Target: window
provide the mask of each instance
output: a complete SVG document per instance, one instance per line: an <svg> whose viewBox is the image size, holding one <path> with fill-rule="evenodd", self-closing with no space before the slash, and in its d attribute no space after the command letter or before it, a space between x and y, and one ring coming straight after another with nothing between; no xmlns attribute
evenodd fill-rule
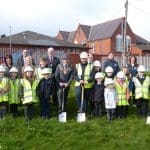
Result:
<svg viewBox="0 0 150 150"><path fill-rule="evenodd" d="M131 38L128 34L126 37L126 42L127 52L130 48L131 44Z"/></svg>
<svg viewBox="0 0 150 150"><path fill-rule="evenodd" d="M123 39L122 35L118 34L116 37L116 51L120 51L119 52L123 51Z"/></svg>

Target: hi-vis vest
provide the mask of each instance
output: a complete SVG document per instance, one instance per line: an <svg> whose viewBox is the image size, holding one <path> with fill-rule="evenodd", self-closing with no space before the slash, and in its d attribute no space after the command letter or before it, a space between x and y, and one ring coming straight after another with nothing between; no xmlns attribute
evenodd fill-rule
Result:
<svg viewBox="0 0 150 150"><path fill-rule="evenodd" d="M149 90L150 82L150 77L147 76L144 81L142 85L139 80L135 77L134 76L133 80L135 87L135 97L136 99L143 98L149 100L150 100L150 94Z"/></svg>
<svg viewBox="0 0 150 150"><path fill-rule="evenodd" d="M122 87L118 82L115 82L116 92L117 92L118 104L116 105L120 106L124 106L129 105L127 98L127 95L128 85L125 81Z"/></svg>
<svg viewBox="0 0 150 150"><path fill-rule="evenodd" d="M35 70L35 74L36 78L38 81L39 83L40 79L44 78L43 77L42 72L42 69L40 68L36 68Z"/></svg>
<svg viewBox="0 0 150 150"><path fill-rule="evenodd" d="M18 79L14 80L15 81L11 80L10 81L10 85L9 98L9 104L19 104L20 101L19 96L20 82L20 80Z"/></svg>
<svg viewBox="0 0 150 150"><path fill-rule="evenodd" d="M5 77L4 76L0 82L0 90L1 88L0 93L0 102L7 102L8 100L8 92L4 93L1 93L1 90L5 89L8 85L9 87L9 79Z"/></svg>
<svg viewBox="0 0 150 150"><path fill-rule="evenodd" d="M84 81L86 81L90 78L90 74L92 70L93 66L92 64L87 64L87 65L84 72ZM77 66L76 67L79 79L81 79L82 73L82 68L80 63L75 65ZM86 88L91 88L92 87L92 83L88 83L83 86ZM75 83L75 86L80 86L80 84L77 80Z"/></svg>
<svg viewBox="0 0 150 150"><path fill-rule="evenodd" d="M22 99L23 104L34 103L38 102L38 99L36 95L36 88L38 84L38 81L36 80L34 80L31 87L31 83L26 79L21 79L21 83L23 87L23 93L24 91L23 96L23 101Z"/></svg>

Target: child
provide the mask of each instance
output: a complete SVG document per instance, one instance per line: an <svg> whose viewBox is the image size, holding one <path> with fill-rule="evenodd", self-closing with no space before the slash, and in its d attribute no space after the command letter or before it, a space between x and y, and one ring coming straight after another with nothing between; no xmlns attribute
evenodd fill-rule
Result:
<svg viewBox="0 0 150 150"><path fill-rule="evenodd" d="M10 76L9 74L10 78L10 87L9 96L10 112L14 118L15 117L18 115L18 105L20 101L19 98L19 94L20 80L18 78L18 69L16 67L12 67L9 72Z"/></svg>
<svg viewBox="0 0 150 150"><path fill-rule="evenodd" d="M106 75L105 79L108 78L114 79L113 73L114 71L112 67L111 66L107 66L109 67L106 67L105 71Z"/></svg>
<svg viewBox="0 0 150 150"><path fill-rule="evenodd" d="M48 67L47 62L47 61L43 56L41 59L40 57L39 67L37 68L35 68L35 75L37 80L40 81L43 77L42 73L42 69Z"/></svg>
<svg viewBox="0 0 150 150"><path fill-rule="evenodd" d="M24 77L25 78L21 79L20 83L21 81L21 93L24 94L20 97L22 97L22 102L25 107L25 111L24 109L25 114L25 118L28 122L29 121L32 119L33 113L33 104L38 102L38 99L36 95L36 91L38 83L39 82L35 79L34 75L34 71L32 67L30 66L28 66L24 68Z"/></svg>
<svg viewBox="0 0 150 150"><path fill-rule="evenodd" d="M129 89L128 86L128 82L126 82L126 78L125 74L121 71L119 72L118 72L116 77L115 84L116 89L118 98L117 108L117 112L118 118L122 119L127 117L127 111L129 103L128 101L130 97Z"/></svg>
<svg viewBox="0 0 150 150"><path fill-rule="evenodd" d="M117 97L116 88L115 90L114 82L111 78L107 78L105 81L105 86L106 86L104 94L105 100L105 108L107 113L107 117L108 121L112 121L114 119L116 111Z"/></svg>
<svg viewBox="0 0 150 150"><path fill-rule="evenodd" d="M1 65L0 68L0 118L4 118L4 117L6 113L6 109L8 102L8 94L10 87L9 80L6 76L5 78L5 71L6 71L5 67Z"/></svg>
<svg viewBox="0 0 150 150"><path fill-rule="evenodd" d="M146 73L146 69L145 66L141 65L138 68L138 72L137 77L133 77L133 81L135 86L135 97L137 108L137 112L138 116L145 117L146 117L146 116L148 112L148 102L150 99L150 77L145 74Z"/></svg>
<svg viewBox="0 0 150 150"><path fill-rule="evenodd" d="M93 96L92 100L94 104L94 114L96 117L100 117L102 116L102 112L104 100L104 81L103 83L104 79L104 75L105 77L104 73L100 72L99 72L95 74L95 79L96 81L94 85L92 91L93 89Z"/></svg>
<svg viewBox="0 0 150 150"><path fill-rule="evenodd" d="M49 68L44 68L42 71L43 78L40 81L38 85L37 92L37 94L40 100L41 113L41 117L45 119L49 119L50 117L50 96L52 96L54 92L54 82L52 78L51 79L52 70Z"/></svg>

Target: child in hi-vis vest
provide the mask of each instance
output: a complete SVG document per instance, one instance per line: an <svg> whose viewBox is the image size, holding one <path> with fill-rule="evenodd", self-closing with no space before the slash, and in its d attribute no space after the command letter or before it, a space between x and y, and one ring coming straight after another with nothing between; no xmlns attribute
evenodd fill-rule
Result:
<svg viewBox="0 0 150 150"><path fill-rule="evenodd" d="M21 92L19 93L22 93L21 99L25 109L24 108L25 115L25 119L28 121L32 119L33 115L33 104L38 102L38 96L37 98L36 93L38 82L35 78L34 75L34 71L32 67L30 66L28 66L24 68L24 78L20 80L21 84Z"/></svg>
<svg viewBox="0 0 150 150"><path fill-rule="evenodd" d="M115 82L115 86L117 94L118 99L117 108L117 114L118 118L122 119L127 117L128 108L129 102L128 103L130 96L129 89L129 85L127 84L130 84L126 81L126 77L124 73L125 72L120 71L119 73L118 71Z"/></svg>
<svg viewBox="0 0 150 150"><path fill-rule="evenodd" d="M104 83L106 87L104 92L105 102L105 108L107 113L107 117L108 121L112 121L115 117L116 109L117 99L117 95L116 90L115 88L113 79L109 78L108 77L105 81L105 83Z"/></svg>
<svg viewBox="0 0 150 150"><path fill-rule="evenodd" d="M16 67L12 67L9 72L10 82L10 86L9 97L10 113L11 113L13 117L17 117L18 115L18 105L20 101L19 95L20 81L18 78L18 69Z"/></svg>
<svg viewBox="0 0 150 150"><path fill-rule="evenodd" d="M146 70L145 66L141 65L138 68L138 73L136 77L133 77L133 81L135 86L135 97L137 108L137 115L142 117L146 117L148 112L148 103L150 99L150 77L145 74Z"/></svg>
<svg viewBox="0 0 150 150"><path fill-rule="evenodd" d="M6 77L5 78L5 74L6 68L5 67L1 65L0 68L0 118L4 118L5 114L6 114L6 110L8 102L8 94L10 87L9 79Z"/></svg>

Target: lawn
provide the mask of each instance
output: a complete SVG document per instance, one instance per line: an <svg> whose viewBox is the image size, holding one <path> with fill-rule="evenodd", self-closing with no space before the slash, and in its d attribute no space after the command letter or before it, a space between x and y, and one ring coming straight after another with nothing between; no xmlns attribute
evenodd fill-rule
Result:
<svg viewBox="0 0 150 150"><path fill-rule="evenodd" d="M5 119L0 119L0 150L47 150L45 149L52 150L112 150L118 150L116 149L123 150L150 150L150 125L145 125L145 119L137 118L135 111L135 108L130 107L128 119L122 120L117 119L110 123L106 119L106 115L99 119L94 118L89 115L87 121L84 123L77 123L76 120L76 105L73 90L71 90L69 96L68 109L69 107L68 114L68 123L59 123L57 118L56 109L53 105L52 112L52 118L49 120L44 120L39 117L38 112L39 111L38 106L35 106L36 112L34 119L30 123L26 122L23 116L23 108L20 108L21 116L15 119L8 115Z"/></svg>

